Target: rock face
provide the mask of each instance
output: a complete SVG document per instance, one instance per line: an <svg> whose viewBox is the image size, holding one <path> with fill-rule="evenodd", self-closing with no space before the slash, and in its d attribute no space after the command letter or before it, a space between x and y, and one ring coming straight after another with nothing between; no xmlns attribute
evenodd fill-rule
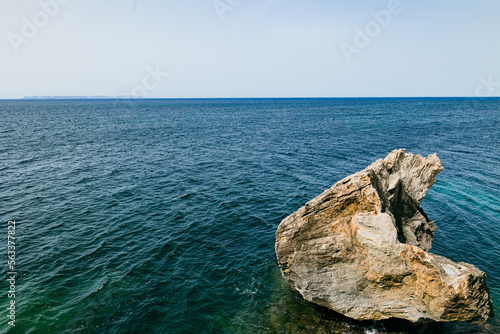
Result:
<svg viewBox="0 0 500 334"><path fill-rule="evenodd" d="M384 159L378 160L365 169L340 181L281 222L276 233L276 251L281 272L291 287L299 292L306 300L329 308L346 316L359 320L378 320L390 318L400 318L412 321L465 321L475 323L485 322L494 312L485 281L486 275L471 264L453 262L447 258L429 253L436 228L419 206L427 191L435 181L435 177L443 168L436 154L430 155L426 158L408 153L402 149L393 151Z"/></svg>

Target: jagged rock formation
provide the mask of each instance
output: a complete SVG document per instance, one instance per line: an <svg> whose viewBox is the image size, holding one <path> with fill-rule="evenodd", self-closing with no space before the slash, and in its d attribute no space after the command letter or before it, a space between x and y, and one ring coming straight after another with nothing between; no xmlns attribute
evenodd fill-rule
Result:
<svg viewBox="0 0 500 334"><path fill-rule="evenodd" d="M378 320L390 318L400 318L412 321L465 321L475 323L482 323L494 314L485 280L486 275L471 264L453 262L447 258L429 253L434 236L435 226L419 206L427 191L435 181L435 177L443 168L436 154L430 155L426 158L408 153L402 149L393 151L384 159L378 160L365 169L340 181L281 222L276 233L276 251L281 272L292 288L297 290L306 300L324 306L349 317L360 320Z"/></svg>

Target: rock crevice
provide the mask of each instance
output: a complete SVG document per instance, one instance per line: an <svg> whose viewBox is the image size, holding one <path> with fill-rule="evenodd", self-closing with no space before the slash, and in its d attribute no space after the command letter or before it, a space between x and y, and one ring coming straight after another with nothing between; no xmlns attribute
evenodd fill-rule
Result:
<svg viewBox="0 0 500 334"><path fill-rule="evenodd" d="M393 151L384 159L378 160L364 170L347 177L340 181L281 222L276 233L276 251L281 272L292 288L300 292L305 299L358 320L400 318L415 321L423 320L483 322L493 315L491 302L485 281L486 275L470 264L453 262L443 257L428 253L431 248L436 228L420 206L422 199L435 181L435 177L443 168L436 154L430 155L426 158L408 153L401 149Z"/></svg>

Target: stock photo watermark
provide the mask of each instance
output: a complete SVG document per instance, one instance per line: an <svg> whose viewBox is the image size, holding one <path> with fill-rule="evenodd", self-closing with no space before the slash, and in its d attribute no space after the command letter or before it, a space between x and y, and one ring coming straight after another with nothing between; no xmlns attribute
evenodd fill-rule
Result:
<svg viewBox="0 0 500 334"><path fill-rule="evenodd" d="M354 32L355 32L352 43L343 42L340 44L340 48L347 62L350 64L354 55L358 55L371 44L372 40L376 38L381 34L382 30L390 25L393 19L393 17L402 13L404 8L403 7L400 0L390 0L387 4L387 8L379 11L372 11L370 14L373 19L365 24L364 29L357 26L355 27Z"/></svg>
<svg viewBox="0 0 500 334"><path fill-rule="evenodd" d="M491 74L486 78L483 76L479 76L478 79L479 83L476 87L475 92L475 96L478 97L486 97L499 96L500 94L500 81L494 81L493 74Z"/></svg>
<svg viewBox="0 0 500 334"><path fill-rule="evenodd" d="M9 299L9 306L7 309L7 319L9 326L15 327L16 315L16 280L17 276L16 265L16 221L8 221L7 226L7 264L8 268L7 273L7 280L9 288L7 295Z"/></svg>
<svg viewBox="0 0 500 334"><path fill-rule="evenodd" d="M243 0L214 0L212 3L215 10L221 21L224 21L226 13L234 11L234 9L242 4Z"/></svg>
<svg viewBox="0 0 500 334"><path fill-rule="evenodd" d="M38 3L39 9L30 18L26 17L21 17L21 27L19 33L11 32L7 33L7 37L15 53L18 54L22 45L26 45L38 35L40 31L48 25L50 21L60 13L61 7L69 3L72 0L40 0Z"/></svg>
<svg viewBox="0 0 500 334"><path fill-rule="evenodd" d="M156 65L154 69L152 66L147 66L145 70L147 74L143 78L141 84L136 86L131 89L130 96L138 98L147 98L151 92L157 89L164 81L169 75L169 73L163 71L160 67L160 65Z"/></svg>

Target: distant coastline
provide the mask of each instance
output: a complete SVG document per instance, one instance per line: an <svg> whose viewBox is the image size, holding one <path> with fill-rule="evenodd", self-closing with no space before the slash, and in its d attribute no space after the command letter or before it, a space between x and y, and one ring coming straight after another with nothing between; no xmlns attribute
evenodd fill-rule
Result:
<svg viewBox="0 0 500 334"><path fill-rule="evenodd" d="M274 99L287 100L342 100L388 100L392 99L407 100L417 99L418 100L441 99L466 100L493 100L500 99L500 96L481 97L467 96L445 96L441 97L435 96L410 96L406 97L394 96L386 96L378 97L364 96L358 97L354 96L336 97L153 97L144 97L132 95L128 96L25 96L21 98L9 98L5 99L0 98L0 100L76 100L83 99L87 100L104 99L110 100L117 99L132 99L141 100L145 99L152 100L218 100L270 100Z"/></svg>
<svg viewBox="0 0 500 334"><path fill-rule="evenodd" d="M134 96L26 96L21 99L38 100L43 100L64 99L72 99L70 100L79 99L136 99L140 97Z"/></svg>

